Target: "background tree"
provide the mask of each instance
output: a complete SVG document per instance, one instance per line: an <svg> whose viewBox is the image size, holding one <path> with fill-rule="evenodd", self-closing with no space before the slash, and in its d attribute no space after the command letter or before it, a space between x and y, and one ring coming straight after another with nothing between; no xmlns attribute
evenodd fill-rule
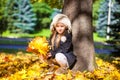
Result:
<svg viewBox="0 0 120 80"><path fill-rule="evenodd" d="M92 0L64 0L64 2L63 13L67 15L70 19L72 23L72 28L74 48L74 53L77 57L77 61L73 69L74 70L78 70L83 71L85 70L92 71L94 70L96 66L94 52L95 54L94 50L93 35L92 19Z"/></svg>
<svg viewBox="0 0 120 80"><path fill-rule="evenodd" d="M109 5L108 7L109 0L104 0L101 4L99 11L98 23L97 27L96 31L97 30L98 35L102 37L106 37L107 33L108 19L108 9ZM116 0L110 0L112 1L111 8L111 16L110 14L111 17L110 18L111 22L109 26L115 24L117 24L115 23L119 20L114 16L114 13L118 12L117 9L116 9L118 4L116 4Z"/></svg>
<svg viewBox="0 0 120 80"><path fill-rule="evenodd" d="M7 14L9 23L8 27L9 25L9 29L13 32L29 32L34 30L34 26L36 25L36 18L37 20L35 13L33 11L32 6L29 0L9 0L7 6Z"/></svg>
<svg viewBox="0 0 120 80"><path fill-rule="evenodd" d="M115 12L114 11L113 15L115 18L114 22L112 22L110 26L111 32L110 34L109 34L112 39L112 40L107 41L112 44L114 44L113 47L114 47L116 51L113 51L113 55L116 56L120 56L120 1L119 0L115 0L114 5L112 5L116 7L113 7L113 8Z"/></svg>
<svg viewBox="0 0 120 80"><path fill-rule="evenodd" d="M0 5L0 37L1 37L3 32L7 29L7 20L5 16L5 9L6 5L5 5L7 1L8 0L1 0Z"/></svg>
<svg viewBox="0 0 120 80"><path fill-rule="evenodd" d="M45 2L46 3L52 8L62 9L64 1L65 0L31 0L31 1L33 4L39 2L37 3L41 2ZM93 0L94 4L93 5L93 11L92 9L93 13L93 26L96 26L96 22L98 19L98 10L100 6L100 2L104 1L102 0Z"/></svg>
<svg viewBox="0 0 120 80"><path fill-rule="evenodd" d="M95 28L96 28L98 17L98 11L101 5L100 3L104 1L102 0L94 0L93 9L92 8L93 19L92 17L93 23L92 23L94 27Z"/></svg>
<svg viewBox="0 0 120 80"><path fill-rule="evenodd" d="M107 28L108 14L108 6L109 0L104 0L101 4L100 8L98 14L99 12L98 20L98 24L96 29L99 36L101 37L105 37L106 35Z"/></svg>
<svg viewBox="0 0 120 80"><path fill-rule="evenodd" d="M51 0L53 1L49 0L43 0L41 1L46 2L50 5L51 5L52 8L55 8L56 7L60 9L63 7L63 1L65 0ZM56 5L56 3L57 3L57 4Z"/></svg>
<svg viewBox="0 0 120 80"><path fill-rule="evenodd" d="M120 44L120 27L119 29L120 24L119 26L120 20L120 4L119 0L111 0L112 2L111 9L111 13L110 17L111 15L110 20L111 20L110 25L106 24L108 23L108 6L109 0L106 0L102 2L101 5L100 9L99 10L99 15L98 22L97 31L99 35L99 36L104 37L107 35L108 35L112 38L106 42L113 44L113 48L114 47L116 51L113 51L113 55L116 56L120 56L119 51L120 53L120 46L119 48ZM111 27L110 28L110 33L107 33L107 26Z"/></svg>
<svg viewBox="0 0 120 80"><path fill-rule="evenodd" d="M43 28L48 28L51 21L50 17L53 11L52 7L51 9L50 7L50 5L49 7L46 3L40 2L35 2L34 4L33 2L33 7L35 14L36 12L37 20L37 24L35 28L35 30L39 30Z"/></svg>

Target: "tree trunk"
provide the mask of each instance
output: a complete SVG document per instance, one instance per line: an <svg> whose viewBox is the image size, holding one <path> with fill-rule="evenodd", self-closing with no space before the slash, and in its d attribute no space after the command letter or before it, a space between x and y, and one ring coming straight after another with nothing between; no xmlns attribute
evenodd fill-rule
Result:
<svg viewBox="0 0 120 80"><path fill-rule="evenodd" d="M64 0L63 14L65 14L70 18L72 25L73 42L74 49L74 53L77 57L77 61L74 67L73 66L73 70L77 70L84 71L84 70L93 71L95 69L96 65L95 61L95 57L94 52L95 54L94 48L93 35L92 20L92 0Z"/></svg>

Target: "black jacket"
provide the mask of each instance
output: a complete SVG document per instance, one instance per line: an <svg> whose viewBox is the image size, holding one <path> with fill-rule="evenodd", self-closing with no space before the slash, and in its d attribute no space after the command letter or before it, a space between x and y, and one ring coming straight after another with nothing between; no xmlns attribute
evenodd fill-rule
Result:
<svg viewBox="0 0 120 80"><path fill-rule="evenodd" d="M64 35L64 36L63 36L64 38L63 39L65 39L65 40L62 40L62 39L60 40L60 44L58 48L56 46L54 46L54 50L49 51L51 52L53 59L57 53L63 53L67 58L69 64L69 66L72 66L76 60L76 58L75 55L73 54L73 45L72 45L72 34L67 32ZM61 38L62 38L62 37Z"/></svg>

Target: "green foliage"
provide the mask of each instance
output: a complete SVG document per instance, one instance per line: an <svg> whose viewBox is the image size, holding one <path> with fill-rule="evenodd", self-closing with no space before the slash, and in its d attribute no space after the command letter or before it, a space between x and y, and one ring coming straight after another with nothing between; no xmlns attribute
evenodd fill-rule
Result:
<svg viewBox="0 0 120 80"><path fill-rule="evenodd" d="M108 6L109 0L106 0L102 2L99 10L98 24L97 29L98 35L102 37L106 37L107 33L107 29L108 23L107 25L108 21ZM116 24L117 20L118 21L117 17L116 19L114 13L119 12L117 11L116 0L112 0L111 14L111 18L110 16L111 22L109 26L115 24ZM112 31L111 30L111 32L112 32Z"/></svg>
<svg viewBox="0 0 120 80"><path fill-rule="evenodd" d="M0 37L2 33L7 29L7 24L6 26L7 22L5 15L5 8L7 0L1 0L0 3Z"/></svg>
<svg viewBox="0 0 120 80"><path fill-rule="evenodd" d="M116 51L112 53L115 53L112 55L119 56L120 56L119 52L120 54L120 46L119 48L120 44L120 27L119 29L120 23L119 25L120 21L120 4L119 2L118 4L119 0L112 0L111 14L110 21L111 19L110 25L106 24L108 23L108 6L109 0L105 0L105 1L101 3L101 6L99 10L100 15L99 13L98 23L97 30L99 36L106 37L106 35L109 35L111 39L108 41L107 42L115 45L112 46L114 47ZM108 25L110 28L110 33L107 33L107 29Z"/></svg>
<svg viewBox="0 0 120 80"><path fill-rule="evenodd" d="M105 37L106 35L107 24L108 12L108 6L109 0L105 0L107 1L103 1L101 4L99 11L98 22L96 30L97 28L97 31L98 35L102 37Z"/></svg>
<svg viewBox="0 0 120 80"><path fill-rule="evenodd" d="M51 22L50 18L43 18L43 21L42 19L41 23L43 26L41 27L48 27L50 22Z"/></svg>
<svg viewBox="0 0 120 80"><path fill-rule="evenodd" d="M39 36L43 36L48 38L49 37L51 33L50 29L41 29L43 30L39 30L33 33L34 34L22 33L18 34L14 33L10 33L10 31L6 30L8 31L3 32L2 36L5 37L18 38L33 38ZM7 42L6 41L6 43L7 43Z"/></svg>
<svg viewBox="0 0 120 80"><path fill-rule="evenodd" d="M48 28L51 21L50 17L53 11L51 7L50 9L50 5L49 7L46 3L37 2L33 4L34 13L35 11L37 15L38 20L37 18L37 27L34 29L39 30L42 28Z"/></svg>
<svg viewBox="0 0 120 80"><path fill-rule="evenodd" d="M60 9L63 7L63 1L65 0L41 0L41 2L45 2L46 3L53 8L57 8ZM38 0L38 1L39 1L40 0Z"/></svg>
<svg viewBox="0 0 120 80"><path fill-rule="evenodd" d="M113 8L115 9L115 12L113 14L116 20L112 23L111 24L110 29L111 27L111 33L109 35L115 40L120 39L120 27L119 29L120 23L120 3L116 2L113 4L117 7ZM119 43L120 45L120 40Z"/></svg>
<svg viewBox="0 0 120 80"><path fill-rule="evenodd" d="M93 35L94 35L93 39L94 37L94 41L99 42L105 42L106 40L106 38L100 37L99 37L98 33L94 33Z"/></svg>
<svg viewBox="0 0 120 80"><path fill-rule="evenodd" d="M60 9L64 6L63 5L64 0L30 0L33 4L36 3L37 3L41 2L46 3L52 8L56 8Z"/></svg>
<svg viewBox="0 0 120 80"><path fill-rule="evenodd" d="M9 25L8 23L9 29L13 32L25 32L28 31L26 32L32 31L35 29L33 28L36 24L36 16L32 9L32 6L29 0L9 0L7 6L7 10L6 8L7 12L6 11L8 19Z"/></svg>
<svg viewBox="0 0 120 80"><path fill-rule="evenodd" d="M112 23L110 27L111 31L110 35L109 33L110 37L112 37L112 40L107 41L115 45L112 46L116 48L115 49L118 51L113 52L113 55L118 56L120 56L120 3L116 2L113 4L117 7L115 7L116 12L113 14L116 20L115 19L114 23ZM118 1L120 0L115 0Z"/></svg>
<svg viewBox="0 0 120 80"><path fill-rule="evenodd" d="M93 7L93 11L92 9L93 13L92 11L93 15L93 26L97 27L96 26L98 18L98 11L101 5L100 4L100 3L105 0L94 0Z"/></svg>
<svg viewBox="0 0 120 80"><path fill-rule="evenodd" d="M6 0L1 0L0 5L0 15L1 13L0 17L0 21L4 16L4 12Z"/></svg>

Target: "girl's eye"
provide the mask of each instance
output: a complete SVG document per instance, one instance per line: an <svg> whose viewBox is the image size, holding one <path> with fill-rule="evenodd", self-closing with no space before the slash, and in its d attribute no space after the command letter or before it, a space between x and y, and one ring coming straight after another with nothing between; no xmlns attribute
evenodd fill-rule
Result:
<svg viewBox="0 0 120 80"><path fill-rule="evenodd" d="M60 26L55 26L58 27Z"/></svg>
<svg viewBox="0 0 120 80"><path fill-rule="evenodd" d="M59 27L63 27L65 26L61 26Z"/></svg>
<svg viewBox="0 0 120 80"><path fill-rule="evenodd" d="M63 26L55 26L58 27L65 27Z"/></svg>

